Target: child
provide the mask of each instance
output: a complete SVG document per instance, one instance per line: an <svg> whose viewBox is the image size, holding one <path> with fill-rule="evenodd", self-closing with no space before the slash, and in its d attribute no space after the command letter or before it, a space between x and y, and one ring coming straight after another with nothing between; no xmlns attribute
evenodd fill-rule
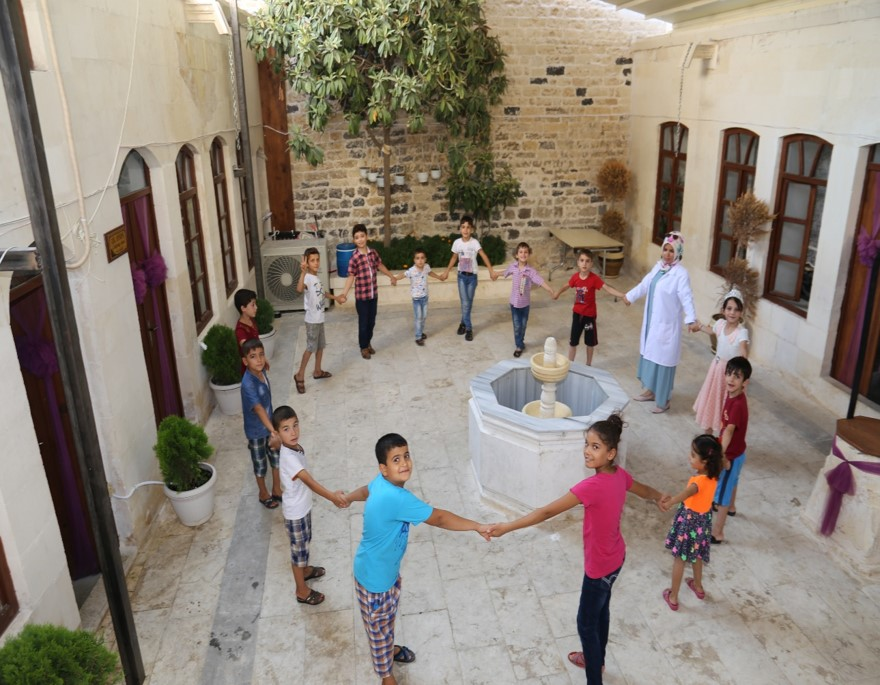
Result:
<svg viewBox="0 0 880 685"><path fill-rule="evenodd" d="M296 599L299 604L317 605L324 601L324 595L307 587L306 581L324 576L326 572L323 567L309 565L309 545L312 535L311 512L313 491L341 508L349 506L342 491L332 492L316 481L308 472L303 448L299 445L300 427L296 413L290 406L279 406L273 413L271 421L281 440L280 457L281 481L283 485L282 511L290 542L291 564L296 587Z"/></svg>
<svg viewBox="0 0 880 685"><path fill-rule="evenodd" d="M367 245L367 230L364 224L356 224L353 229L353 239L357 248L349 263L349 274L344 287L343 294L336 300L340 305L345 302L349 291L356 280L355 295L359 326L358 334L360 351L363 358L369 360L375 352L371 345L377 312L378 298L376 271L380 271L390 279L392 285L396 285L397 279L384 265L378 253Z"/></svg>
<svg viewBox="0 0 880 685"><path fill-rule="evenodd" d="M427 337L424 330L428 304L428 290L427 277L431 276L439 280L446 280L446 276L436 274L427 263L427 256L425 251L420 248L414 251L414 265L404 272L402 277L407 277L410 281L411 296L413 304L415 341L417 345L423 346Z"/></svg>
<svg viewBox="0 0 880 685"><path fill-rule="evenodd" d="M538 272L527 263L532 251L530 247L526 242L520 242L515 251L516 261L507 267L503 274L503 278L513 275L511 295L509 300L512 318L515 344L514 357L520 357L525 348L524 338L529 316L531 287L532 283L541 287L550 293L552 298L555 294L551 287L547 285Z"/></svg>
<svg viewBox="0 0 880 685"><path fill-rule="evenodd" d="M678 611L678 595L684 571L685 561L693 565L693 578L686 581L687 585L700 601L706 596L702 584L702 566L710 561L710 541L712 518L711 505L721 467L722 453L720 444L712 435L705 434L696 437L692 443L689 460L690 467L698 472L690 478L685 489L674 497L668 496L661 500L660 509L667 512L674 504L680 503L665 542L666 548L671 550L674 559L671 588L663 590L662 596L671 610Z"/></svg>
<svg viewBox="0 0 880 685"><path fill-rule="evenodd" d="M592 272L593 256L591 251L585 249L578 252L578 272L572 275L568 283L560 288L554 295L555 300L570 287L576 290L573 309L568 358L571 362L575 360L577 348L582 332L586 349L586 364L591 365L594 349L598 342L596 318L597 318L596 291L604 290L616 297L623 298L624 294L607 284L597 275Z"/></svg>
<svg viewBox="0 0 880 685"><path fill-rule="evenodd" d="M243 362L247 369L243 375L240 389L244 427L259 493L259 502L268 509L276 509L282 499L279 475L279 437L271 421L272 407L270 383L266 371L266 361L262 342L258 339L245 341L242 346ZM267 460L272 469L273 481L272 495L267 489L265 481L267 470Z"/></svg>
<svg viewBox="0 0 880 685"><path fill-rule="evenodd" d="M394 628L401 588L400 565L407 546L409 526L423 523L453 531L475 530L488 541L488 526L430 506L404 488L412 473L413 464L407 442L402 436L392 433L379 438L375 448L380 473L367 485L347 494L346 501L366 501L363 516L363 535L354 560L354 573L357 598L370 645L374 669L385 685L393 685L397 682L392 673L393 662L410 663L415 660L415 654L407 647L394 645Z"/></svg>
<svg viewBox="0 0 880 685"><path fill-rule="evenodd" d="M496 280L498 275L494 270L487 255L476 238L471 238L474 229L472 216L463 216L460 221L460 231L461 237L454 241L451 249L453 253L447 268L443 275L444 281L458 259L458 286L461 305L461 321L457 331L458 335L464 335L467 341L473 340L473 332L471 320L471 312L477 284L477 271L476 256L480 256L488 269L492 280Z"/></svg>
<svg viewBox="0 0 880 685"><path fill-rule="evenodd" d="M699 330L708 334L713 334L717 337L716 355L711 363L704 382L693 407L698 425L704 428L706 433L717 433L721 427L721 412L726 394L725 371L727 361L734 356L748 357L749 332L742 323L743 301L740 291L734 287L725 296L722 309L723 319L718 320L713 327L701 325Z"/></svg>
<svg viewBox="0 0 880 685"><path fill-rule="evenodd" d="M303 257L300 276L297 285L297 291L304 294L306 337L306 349L303 354L298 372L293 376L298 394L305 394L304 373L311 354L315 353L314 379L330 378L332 374L323 370L321 366L323 351L326 345L324 327L325 297L338 302L338 297L324 291L323 286L317 275L320 265L320 254L317 248L311 247L306 249Z"/></svg>
<svg viewBox="0 0 880 685"><path fill-rule="evenodd" d="M595 470L595 474L575 485L562 497L512 522L490 525L490 534L496 538L511 531L541 523L581 504L584 508L583 537L585 570L577 619L577 625L583 652L571 652L568 657L572 664L586 669L587 681L590 685L601 685L609 627L611 590L624 562L626 547L620 531L620 521L627 491L658 503L664 495L653 488L636 481L625 470L614 463L624 422L618 414L612 414L608 419L594 423L585 434L584 459L586 468Z"/></svg>
<svg viewBox="0 0 880 685"><path fill-rule="evenodd" d="M253 339L259 340L259 333L254 318L257 311L256 293L248 289L237 290L234 296L234 304L240 315L235 327L235 336L238 343L241 356L245 357L242 348L245 341ZM241 369L241 373L244 374L246 365L242 362ZM267 359L266 364L266 369L269 370L269 363Z"/></svg>
<svg viewBox="0 0 880 685"><path fill-rule="evenodd" d="M745 357L738 356L728 360L725 372L727 395L722 412L722 427L719 440L724 454L722 469L713 501L717 504L717 515L713 520L711 540L712 544L720 544L724 542L724 527L728 513L732 507L740 474L746 460L746 434L748 423L748 407L745 391L752 372L751 365ZM729 513L735 515L735 509Z"/></svg>

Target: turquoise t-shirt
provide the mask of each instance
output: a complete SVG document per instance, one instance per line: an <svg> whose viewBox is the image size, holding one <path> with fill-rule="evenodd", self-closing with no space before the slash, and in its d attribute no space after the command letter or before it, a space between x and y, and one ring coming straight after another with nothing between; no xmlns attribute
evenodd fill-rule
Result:
<svg viewBox="0 0 880 685"><path fill-rule="evenodd" d="M417 525L431 516L433 508L405 489L389 482L380 474L368 485L369 493L364 510L363 535L354 559L354 577L367 591L376 593L388 591L395 583L399 574L400 565L407 546L410 524Z"/></svg>

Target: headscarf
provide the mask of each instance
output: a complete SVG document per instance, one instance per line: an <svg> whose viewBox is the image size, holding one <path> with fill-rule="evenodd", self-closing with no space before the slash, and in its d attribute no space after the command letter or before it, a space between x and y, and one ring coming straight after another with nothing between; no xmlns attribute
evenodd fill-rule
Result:
<svg viewBox="0 0 880 685"><path fill-rule="evenodd" d="M674 231L665 235L661 244L661 250L664 245L668 243L672 245L675 251L675 256L674 261L670 264L666 264L662 257L659 261L660 270L665 272L678 265L682 258L683 254L683 249L684 239L680 232Z"/></svg>

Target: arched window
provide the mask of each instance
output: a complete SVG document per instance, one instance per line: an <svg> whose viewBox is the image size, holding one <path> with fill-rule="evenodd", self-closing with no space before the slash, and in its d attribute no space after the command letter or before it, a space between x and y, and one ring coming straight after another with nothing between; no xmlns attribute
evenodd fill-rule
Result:
<svg viewBox="0 0 880 685"><path fill-rule="evenodd" d="M184 240L195 319L197 331L201 332L212 316L208 276L206 268L205 248L200 218L199 202L196 185L194 157L192 151L185 145L180 151L176 160L176 170L182 223L184 234Z"/></svg>
<svg viewBox="0 0 880 685"><path fill-rule="evenodd" d="M246 182L243 146L239 135L236 142L236 162L237 168L243 173L237 174L242 218L242 224L244 228L244 241L245 245L248 269L253 268L254 264L253 254L251 244L251 235L252 229L250 218L248 199L246 188Z"/></svg>
<svg viewBox="0 0 880 685"><path fill-rule="evenodd" d="M717 195L711 270L717 273L721 273L732 257L736 256L737 248L728 224L728 213L730 205L745 192L753 190L754 185L759 137L746 129L731 128L724 131L721 166L719 176L719 187Z"/></svg>
<svg viewBox="0 0 880 685"><path fill-rule="evenodd" d="M234 255L230 213L223 152L223 145L220 138L215 138L211 146L211 164L215 202L217 211L225 286L227 296L231 295L237 285L237 274Z"/></svg>
<svg viewBox="0 0 880 685"><path fill-rule="evenodd" d="M765 297L805 317L808 307L832 150L832 146L820 138L799 134L783 138L777 199L769 252Z"/></svg>
<svg viewBox="0 0 880 685"><path fill-rule="evenodd" d="M671 231L680 230L686 167L688 127L672 122L661 124L659 154L653 229L653 239L657 244L661 243L664 235Z"/></svg>

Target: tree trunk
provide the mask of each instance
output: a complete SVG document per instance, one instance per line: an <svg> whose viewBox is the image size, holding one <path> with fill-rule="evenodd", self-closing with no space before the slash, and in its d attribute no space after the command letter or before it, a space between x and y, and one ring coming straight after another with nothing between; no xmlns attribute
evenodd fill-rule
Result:
<svg viewBox="0 0 880 685"><path fill-rule="evenodd" d="M386 247L390 245L391 237L391 192L392 180L390 172L390 127L386 126L383 129L383 143L381 151L383 162L383 173L385 181L384 186L384 244Z"/></svg>

